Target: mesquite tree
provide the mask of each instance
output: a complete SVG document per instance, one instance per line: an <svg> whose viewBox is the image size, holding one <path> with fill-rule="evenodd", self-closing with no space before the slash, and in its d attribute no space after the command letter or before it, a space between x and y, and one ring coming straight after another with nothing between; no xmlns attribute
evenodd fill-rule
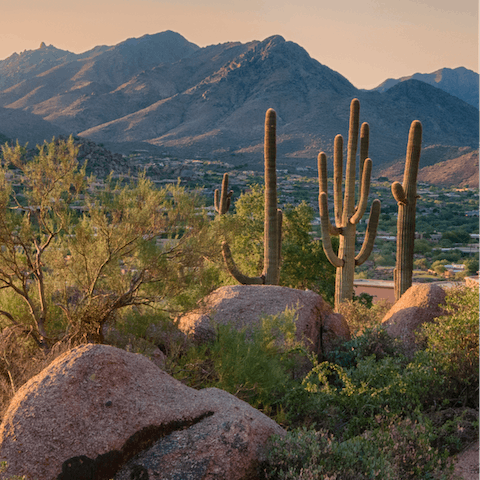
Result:
<svg viewBox="0 0 480 480"><path fill-rule="evenodd" d="M393 195L398 204L397 234L396 267L394 270L394 284L395 300L397 301L412 284L416 211L417 189L417 177L421 150L422 134L422 126L420 121L416 120L411 125L409 134L404 175L403 186L398 182L394 182L391 187Z"/></svg>
<svg viewBox="0 0 480 480"><path fill-rule="evenodd" d="M115 318L117 312L127 306L152 304L174 294L185 284L180 272L197 271L203 261L194 243L204 218L196 213L198 202L181 187L170 185L159 190L143 175L127 186L107 178L101 189L96 190L76 161L77 150L71 138L44 144L33 159L29 159L25 148L4 146L0 161L0 327L12 326L33 338L38 345L47 350L57 341L102 341L102 325Z"/></svg>
<svg viewBox="0 0 480 480"><path fill-rule="evenodd" d="M331 223L329 217L327 194L327 165L326 156L322 151L318 157L319 183L319 203L321 222L323 247L328 260L336 267L335 296L335 308L338 312L340 302L353 299L354 267L363 264L370 255L374 245L380 212L380 202L377 198L372 203L368 225L364 241L360 252L355 256L356 226L362 218L366 209L369 191L372 166L372 160L368 158L369 128L367 123L363 124L361 129L360 162L361 182L359 186L359 204L355 207L355 187L356 159L359 125L359 113L360 105L358 99L353 99L351 103L345 184L344 200L342 205L343 142L343 138L340 134L336 136L334 144L334 197L335 227ZM331 240L331 235L340 237L338 255L333 251Z"/></svg>

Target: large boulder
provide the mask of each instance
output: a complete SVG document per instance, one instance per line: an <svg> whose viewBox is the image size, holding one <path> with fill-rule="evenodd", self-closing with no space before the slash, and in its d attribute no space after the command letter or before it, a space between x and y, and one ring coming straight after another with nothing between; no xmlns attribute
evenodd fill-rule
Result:
<svg viewBox="0 0 480 480"><path fill-rule="evenodd" d="M416 339L416 333L421 325L427 322L432 322L436 318L446 313L440 305L445 305L445 291L440 286L433 284L418 284L410 287L391 308L382 320L382 324L385 328L387 333L393 338L400 340L403 344L406 354L411 358L419 346Z"/></svg>
<svg viewBox="0 0 480 480"><path fill-rule="evenodd" d="M224 415L224 407L219 405L214 393L198 391L184 385L167 374L142 355L130 353L110 346L87 344L70 350L25 384L14 397L0 426L0 461L7 461L8 469L0 475L4 479L12 475L25 475L30 479L54 480L81 479L111 479L123 465L140 452L150 447L162 437L193 426L200 430L202 421ZM231 423L243 422L244 428L250 428L248 440L254 445L254 452L259 455L268 435L284 432L274 421L227 393L222 393L230 403L238 406L231 409ZM239 450L236 478L242 478L260 461L249 451L242 457ZM204 451L205 469L216 462L213 450L210 456ZM240 420L234 414L237 409L241 414ZM207 424L206 428L211 434L211 427ZM190 454L186 449L184 453L187 458Z"/></svg>
<svg viewBox="0 0 480 480"><path fill-rule="evenodd" d="M264 457L264 445L272 432L284 434L248 404L222 390L211 388L199 392L215 413L189 428L184 430L177 430L159 440L149 449L136 456L115 476L113 480L130 480L134 478L143 478L151 480L170 480L183 479L196 480L219 479L259 479L259 468Z"/></svg>
<svg viewBox="0 0 480 480"><path fill-rule="evenodd" d="M230 325L238 329L245 327L250 328L259 325L262 316L280 314L288 308L296 310L296 326L297 338L305 340L307 347L316 354L327 353L337 342L351 339L348 325L342 315L333 312L332 308L316 292L299 290L279 286L247 285L223 286L216 290L204 299L201 307L196 310L178 318L177 323L180 330L200 342L212 339L215 335L215 324L224 325Z"/></svg>

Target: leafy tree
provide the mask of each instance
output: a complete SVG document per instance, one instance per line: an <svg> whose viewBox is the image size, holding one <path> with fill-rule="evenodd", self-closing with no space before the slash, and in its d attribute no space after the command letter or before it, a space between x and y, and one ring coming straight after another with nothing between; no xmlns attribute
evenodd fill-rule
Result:
<svg viewBox="0 0 480 480"><path fill-rule="evenodd" d="M295 207L290 206L285 209L284 216L284 239L282 243L282 266L280 272L280 284L294 288L312 290L322 295L326 301L333 303L335 291L335 267L327 260L320 240L313 240L310 235L311 223L314 218L314 210L304 201Z"/></svg>
<svg viewBox="0 0 480 480"><path fill-rule="evenodd" d="M425 270L428 268L428 263L426 259L424 258L417 258L419 259L415 259L414 262L415 267L420 269Z"/></svg>
<svg viewBox="0 0 480 480"><path fill-rule="evenodd" d="M0 288L9 290L22 299L26 308L19 314L2 308L0 315L31 333L37 344L47 349L64 334L72 341L102 341L102 326L114 318L117 311L128 306L152 304L181 293L204 261L201 250L195 250L196 234L204 228L205 218L197 212L198 197L177 186L171 186L158 190L143 176L127 186L108 178L102 191L93 189L93 179L85 179L85 169L78 169L73 139L45 144L32 161L26 160L25 148L4 146L0 173L1 190L0 205ZM76 215L71 207L81 201L85 210L81 216ZM20 186L13 189L11 178Z"/></svg>
<svg viewBox="0 0 480 480"><path fill-rule="evenodd" d="M15 318L10 311L0 310L0 314L14 324L23 325L26 331L32 330L35 341L42 346L46 346L48 337L48 325L52 311L48 298L48 272L44 266L45 253L51 248L59 235L67 229L71 222L73 215L70 207L85 186L85 177L84 170L78 170L76 159L77 152L71 139L67 142L60 142L42 146L33 160L26 161L26 149L17 144L14 148L7 145L3 146L3 158L0 164L0 264L0 289L9 289L21 298L26 308L24 319ZM16 189L13 188L11 179L15 179Z"/></svg>
<svg viewBox="0 0 480 480"><path fill-rule="evenodd" d="M465 266L465 273L467 276L470 275L476 275L479 270L479 262L477 257L477 259L471 258L472 259L468 259L463 262Z"/></svg>
<svg viewBox="0 0 480 480"><path fill-rule="evenodd" d="M470 237L468 233L463 229L458 229L460 230L451 231L447 231L442 234L442 240L449 240L453 243L467 243L470 241Z"/></svg>
<svg viewBox="0 0 480 480"><path fill-rule="evenodd" d="M445 265L449 263L448 262L447 260L437 260L432 263L431 268L433 270L437 273L439 274L443 274L446 270Z"/></svg>
<svg viewBox="0 0 480 480"><path fill-rule="evenodd" d="M320 241L312 239L310 234L311 224L314 218L314 211L305 201L295 207L289 205L284 210L282 246L281 254L282 260L280 272L280 285L301 289L310 289L322 295L326 301L333 302L334 288L335 268L327 261ZM235 215L225 215L217 217L216 222L222 225L221 230L233 247L235 261L243 273L250 276L258 276L263 267L264 192L262 186L255 185L235 202Z"/></svg>

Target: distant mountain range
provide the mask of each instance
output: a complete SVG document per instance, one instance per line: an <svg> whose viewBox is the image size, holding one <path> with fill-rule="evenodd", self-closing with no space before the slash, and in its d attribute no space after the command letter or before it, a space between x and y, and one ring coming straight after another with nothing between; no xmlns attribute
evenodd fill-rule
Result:
<svg viewBox="0 0 480 480"><path fill-rule="evenodd" d="M374 89L375 91L384 92L398 83L412 79L422 81L440 89L463 100L478 109L479 107L479 75L475 72L462 67L453 69L447 68L440 69L434 72L426 74L422 73L415 73L414 75L402 77L398 79L388 79Z"/></svg>
<svg viewBox="0 0 480 480"><path fill-rule="evenodd" d="M370 123L370 154L376 171L404 158L410 123L417 118L423 125L423 146L437 151L442 161L445 147L478 149L479 109L452 94L453 77L468 90L472 75L477 77L477 106L478 102L478 74L464 69L441 69L443 79L433 86L422 78L389 80L372 91L357 90L346 78L310 57L303 48L278 36L247 43L228 43L199 48L177 33L169 31L126 41L112 47L100 46L79 55L42 44L39 49L16 54L0 62L0 132L21 142L40 143L62 134L73 134L104 145L114 151L125 152L142 148L182 158L198 157L220 159L228 158L230 163L255 163L261 166L264 116L270 106L277 111L278 162L314 165L319 151L324 150L331 159L333 139L338 132L347 137L349 105L352 98L359 98L361 105L361 120Z"/></svg>

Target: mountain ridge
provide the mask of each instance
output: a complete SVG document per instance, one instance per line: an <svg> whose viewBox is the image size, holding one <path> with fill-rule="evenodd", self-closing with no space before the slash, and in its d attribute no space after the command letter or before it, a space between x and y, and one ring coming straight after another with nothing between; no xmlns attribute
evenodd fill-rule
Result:
<svg viewBox="0 0 480 480"><path fill-rule="evenodd" d="M431 73L416 73L412 75L401 77L397 79L389 78L373 89L382 93L397 84L404 81L412 79L422 81L453 95L478 109L479 107L479 75L475 72L464 67L458 67L454 69L448 68L443 68Z"/></svg>
<svg viewBox="0 0 480 480"><path fill-rule="evenodd" d="M277 113L278 155L282 162L305 162L314 165L319 151L325 150L331 162L333 139L337 133L347 136L350 100L356 96L361 101L361 121L369 121L371 130L371 155L375 169L404 157L410 123L417 118L424 125L424 146L437 145L478 148L478 110L459 99L427 83L413 79L403 81L384 91L365 91L355 88L348 79L311 57L304 48L277 35L245 43L235 42L199 47L175 32L169 31L126 40L112 47L101 46L79 55L46 46L24 54L23 65L16 77L9 74L15 58L0 62L0 74L18 82L0 90L0 132L10 137L39 142L40 137L72 133L96 142L115 145L115 151L127 150L132 145L144 144L160 153L188 158L198 156L247 160L256 159L263 148L263 126L265 110L273 107ZM45 61L26 65L36 55Z"/></svg>

